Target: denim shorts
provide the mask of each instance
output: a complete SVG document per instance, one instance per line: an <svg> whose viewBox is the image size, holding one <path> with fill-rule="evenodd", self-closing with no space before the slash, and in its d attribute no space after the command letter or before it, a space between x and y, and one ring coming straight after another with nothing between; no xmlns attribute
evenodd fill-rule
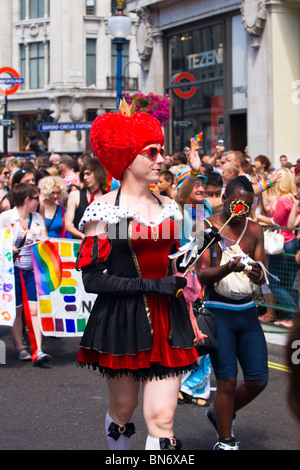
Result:
<svg viewBox="0 0 300 470"><path fill-rule="evenodd" d="M215 316L216 322L218 346L217 350L210 354L212 364L217 380L224 380L237 377L238 373L238 362L240 365L244 376L244 380L248 381L264 383L268 382L268 360L267 347L265 337L257 316L257 312L255 307L251 307L244 310L231 310L222 308L213 308L209 305L209 309Z"/></svg>
<svg viewBox="0 0 300 470"><path fill-rule="evenodd" d="M34 277L34 274L32 270L22 270L23 275L27 294L29 302L37 302L37 296L36 285ZM20 269L15 266L14 272L15 270L15 283L16 303L16 307L20 307L23 304L22 289L20 273Z"/></svg>

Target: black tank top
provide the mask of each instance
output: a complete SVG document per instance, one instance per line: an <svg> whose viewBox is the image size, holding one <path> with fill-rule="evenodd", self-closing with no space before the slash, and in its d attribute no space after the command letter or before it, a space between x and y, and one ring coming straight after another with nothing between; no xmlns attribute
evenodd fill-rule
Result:
<svg viewBox="0 0 300 470"><path fill-rule="evenodd" d="M88 203L86 192L87 192L87 188L84 188L80 190L79 201L79 205L75 212L74 220L73 223L75 228L78 229L78 226L81 219L82 218L85 211L89 204Z"/></svg>
<svg viewBox="0 0 300 470"><path fill-rule="evenodd" d="M79 201L79 205L75 212L74 220L73 223L74 227L78 230L78 227L79 223L83 216L86 209L89 205L89 203L87 197L87 188L83 188L80 190ZM106 194L108 192L102 189L101 188L102 194Z"/></svg>

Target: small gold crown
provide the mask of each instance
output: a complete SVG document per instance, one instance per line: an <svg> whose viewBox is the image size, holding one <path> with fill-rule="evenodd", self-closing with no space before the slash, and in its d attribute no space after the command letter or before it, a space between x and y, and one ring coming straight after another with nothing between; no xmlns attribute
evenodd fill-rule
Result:
<svg viewBox="0 0 300 470"><path fill-rule="evenodd" d="M135 98L133 101L129 107L129 105L125 99L126 98L123 98L120 104L119 109L119 113L125 116L130 117L135 113L136 109L136 103Z"/></svg>

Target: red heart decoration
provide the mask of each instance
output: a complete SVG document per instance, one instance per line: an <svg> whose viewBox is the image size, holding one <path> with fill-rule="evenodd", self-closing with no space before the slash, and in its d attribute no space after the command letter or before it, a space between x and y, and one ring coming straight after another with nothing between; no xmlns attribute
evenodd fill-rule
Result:
<svg viewBox="0 0 300 470"><path fill-rule="evenodd" d="M244 210L244 205L240 203L236 205L234 209L234 213L237 214L242 211Z"/></svg>

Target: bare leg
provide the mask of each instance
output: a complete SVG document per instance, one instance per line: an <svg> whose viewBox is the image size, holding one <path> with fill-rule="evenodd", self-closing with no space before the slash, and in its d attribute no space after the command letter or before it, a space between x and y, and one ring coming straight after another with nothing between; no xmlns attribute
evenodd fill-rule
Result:
<svg viewBox="0 0 300 470"><path fill-rule="evenodd" d="M129 422L138 403L139 383L132 378L124 376L119 379L109 379L107 382L110 395L110 402L109 409L106 415L105 422L105 428L108 446L110 450L129 450L131 441L130 438L134 430L133 423L129 426ZM130 427L132 431L129 435Z"/></svg>
<svg viewBox="0 0 300 470"><path fill-rule="evenodd" d="M139 382L130 377L124 376L118 379L108 379L107 381L110 397L110 401L109 408L108 412L113 421L120 424L124 424L128 423L131 419L134 411L138 404Z"/></svg>
<svg viewBox="0 0 300 470"><path fill-rule="evenodd" d="M21 307L17 307L16 312L16 319L13 326L11 330L14 341L16 345L17 350L23 347L22 339L23 335L23 328L22 313L23 309L21 305ZM42 334L39 323L38 318L38 305L34 302L30 302L29 307L31 315L32 325L36 340L38 349L41 350L42 338Z"/></svg>
<svg viewBox="0 0 300 470"><path fill-rule="evenodd" d="M240 383L237 388L234 400L234 410L235 412L247 405L259 395L266 387L268 383L261 382L263 383L245 381Z"/></svg>
<svg viewBox="0 0 300 470"><path fill-rule="evenodd" d="M37 302L29 302L29 307L31 315L32 325L37 345L37 349L40 350L42 349L42 334L39 323L38 318L38 306Z"/></svg>
<svg viewBox="0 0 300 470"><path fill-rule="evenodd" d="M231 437L231 433L232 423L234 411L234 398L236 389L237 381L234 377L233 379L221 380L217 380L217 390L215 396L214 405L214 409L217 423L218 431L220 439Z"/></svg>
<svg viewBox="0 0 300 470"><path fill-rule="evenodd" d="M181 376L176 377L168 377L162 380L158 379L147 380L144 386L144 402L143 406L144 410L144 416L149 435L155 438L173 438L174 435L173 430L174 415L177 407L178 395L181 383Z"/></svg>
<svg viewBox="0 0 300 470"><path fill-rule="evenodd" d="M14 342L17 350L19 350L24 347L23 346L22 337L22 306L16 308L16 318L14 324L11 328L11 331Z"/></svg>
<svg viewBox="0 0 300 470"><path fill-rule="evenodd" d="M222 380L217 381L217 389L214 402L214 408L218 429L220 439L223 439L231 437L232 424L234 413L247 405L259 395L263 391L267 384L268 383L262 383L243 381L237 387L237 380L233 378L234 379Z"/></svg>

